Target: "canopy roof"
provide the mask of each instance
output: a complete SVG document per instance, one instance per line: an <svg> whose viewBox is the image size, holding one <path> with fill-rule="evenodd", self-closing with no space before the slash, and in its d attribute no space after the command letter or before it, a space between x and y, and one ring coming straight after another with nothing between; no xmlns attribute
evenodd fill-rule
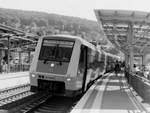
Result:
<svg viewBox="0 0 150 113"><path fill-rule="evenodd" d="M10 50L16 50L18 47L23 49L25 50L29 50L34 49L35 46L38 38L37 35L31 34L32 33L27 33L23 31L7 26L2 24L0 24L0 49L8 49L8 39L10 43L9 44L10 48L9 46Z"/></svg>
<svg viewBox="0 0 150 113"><path fill-rule="evenodd" d="M101 29L108 40L117 47L123 52L127 54L129 53L130 48L131 44L133 47L134 53L138 54L142 54L144 48L148 46L150 46L150 13L146 12L134 11L116 10L95 10L95 13L99 24Z"/></svg>

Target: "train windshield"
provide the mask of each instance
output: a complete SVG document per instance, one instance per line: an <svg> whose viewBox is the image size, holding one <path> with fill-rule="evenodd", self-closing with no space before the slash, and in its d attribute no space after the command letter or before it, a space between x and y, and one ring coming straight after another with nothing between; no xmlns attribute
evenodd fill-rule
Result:
<svg viewBox="0 0 150 113"><path fill-rule="evenodd" d="M69 62L70 60L73 48L74 42L70 41L58 40L54 40L47 39L43 40L43 41L40 53L39 60L54 61L56 61Z"/></svg>

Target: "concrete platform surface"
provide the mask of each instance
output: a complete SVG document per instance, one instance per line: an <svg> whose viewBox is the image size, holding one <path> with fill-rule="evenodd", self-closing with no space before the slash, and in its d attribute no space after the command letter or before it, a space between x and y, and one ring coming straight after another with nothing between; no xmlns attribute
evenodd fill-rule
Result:
<svg viewBox="0 0 150 113"><path fill-rule="evenodd" d="M135 95L133 95L131 90L124 76L124 74L118 74L117 76L113 73L108 73L110 74L106 74L100 79L92 86L91 87L77 104L71 112L72 113L146 113L147 111L141 103L136 99Z"/></svg>
<svg viewBox="0 0 150 113"><path fill-rule="evenodd" d="M17 72L15 73L6 73L0 74L0 89L2 89L15 86L18 85L29 83L29 72Z"/></svg>

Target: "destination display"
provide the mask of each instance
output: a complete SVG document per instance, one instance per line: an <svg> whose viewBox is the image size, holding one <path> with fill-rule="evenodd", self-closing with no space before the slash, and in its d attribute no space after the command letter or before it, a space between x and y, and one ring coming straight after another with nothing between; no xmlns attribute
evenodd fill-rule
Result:
<svg viewBox="0 0 150 113"><path fill-rule="evenodd" d="M43 42L43 46L47 46L58 45L56 44L60 45L71 46L73 46L74 42L68 41L61 40L63 41L59 40L44 40Z"/></svg>

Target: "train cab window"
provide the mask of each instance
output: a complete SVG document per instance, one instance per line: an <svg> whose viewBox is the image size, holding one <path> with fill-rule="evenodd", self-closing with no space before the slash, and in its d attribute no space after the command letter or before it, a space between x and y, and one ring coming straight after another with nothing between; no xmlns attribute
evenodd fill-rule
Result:
<svg viewBox="0 0 150 113"><path fill-rule="evenodd" d="M73 48L74 42L61 40L55 40L45 39L42 44L41 51L40 50L39 60L43 60L54 61L60 61L69 62L71 57Z"/></svg>

